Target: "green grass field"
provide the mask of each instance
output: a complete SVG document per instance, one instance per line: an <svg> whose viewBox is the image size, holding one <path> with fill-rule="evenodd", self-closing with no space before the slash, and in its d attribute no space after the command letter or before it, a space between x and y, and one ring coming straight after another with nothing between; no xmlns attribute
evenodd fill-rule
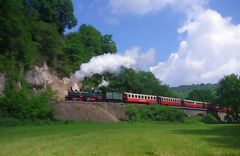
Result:
<svg viewBox="0 0 240 156"><path fill-rule="evenodd" d="M79 123L60 124L42 125L36 126L32 125L12 127L0 127L0 156L4 155L9 156L14 155L27 155L31 156L40 155L70 155L93 156L140 156L144 155L173 156L178 155L183 156L206 155L214 156L223 155L240 155L240 125L218 125L196 124L165 124L143 123L117 123L105 124L81 122Z"/></svg>

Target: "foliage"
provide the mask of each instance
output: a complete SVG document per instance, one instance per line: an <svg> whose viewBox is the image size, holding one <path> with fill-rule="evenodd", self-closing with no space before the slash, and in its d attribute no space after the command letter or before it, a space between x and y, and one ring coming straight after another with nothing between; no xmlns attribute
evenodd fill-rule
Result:
<svg viewBox="0 0 240 156"><path fill-rule="evenodd" d="M26 13L33 16L37 17L38 19L43 21L47 23L56 24L58 28L59 33L63 33L65 28L71 29L69 28L71 28L77 24L77 21L73 13L73 6L71 0L47 0L49 1L43 0L23 0L24 8Z"/></svg>
<svg viewBox="0 0 240 156"><path fill-rule="evenodd" d="M36 45L32 40L27 18L25 16L23 11L23 6L21 2L22 1L8 0L2 0L0 3L0 24L1 22L0 29L0 38L1 58L6 57L13 60L14 59L16 64L19 68L23 68L23 67L27 68L35 62L35 57L37 50Z"/></svg>
<svg viewBox="0 0 240 156"><path fill-rule="evenodd" d="M155 105L149 105L147 106L142 106L144 107L138 106L130 106L126 109L126 113L129 117L130 121L169 121L173 122L174 121L178 121L183 122L186 116L186 115L183 111L176 108L169 107L165 106Z"/></svg>
<svg viewBox="0 0 240 156"><path fill-rule="evenodd" d="M59 57L60 65L58 70L62 72L65 76L72 72L78 69L79 69L80 64L88 62L93 56L101 55L105 53L114 53L117 51L115 42L112 39L112 35L102 35L97 29L90 25L82 24L84 25L81 25L78 32L70 33L66 35L65 39L64 48L64 53L63 55L60 59Z"/></svg>
<svg viewBox="0 0 240 156"><path fill-rule="evenodd" d="M220 120L211 114L209 112L206 117L205 115L202 120L202 122L209 124L216 124L220 123Z"/></svg>
<svg viewBox="0 0 240 156"><path fill-rule="evenodd" d="M177 87L173 87L171 88L179 97L183 98L187 98L190 92L191 92L195 90L209 90L214 94L216 93L217 85L218 84L205 84L201 83L201 84L183 85Z"/></svg>
<svg viewBox="0 0 240 156"><path fill-rule="evenodd" d="M210 102L214 101L216 97L210 90L198 89L200 90L194 90L190 92L187 98L187 99L199 101Z"/></svg>
<svg viewBox="0 0 240 156"><path fill-rule="evenodd" d="M218 124L222 122L218 119L218 118L213 115L209 113L205 116L200 116L200 115L189 117L184 120L184 123L191 123L191 124L195 123L199 123L212 124Z"/></svg>
<svg viewBox="0 0 240 156"><path fill-rule="evenodd" d="M63 36L64 29L73 27L76 23L76 20L73 14L73 8L71 0L51 0L47 1L43 0L24 0L20 1L8 0L1 0L0 5L1 12L0 13L0 49L1 47L0 61L7 63L7 59L11 61L11 66L14 70L19 71L20 76L23 76L25 71L35 64L40 64L46 62L61 75L65 76L76 70L80 64L89 61L90 57L106 53L116 53L116 47L115 43L112 39L112 35L102 35L97 29L92 26L83 24L79 29L79 32L67 34ZM13 73L7 71L3 64L0 67L0 71L5 73L7 75Z"/></svg>
<svg viewBox="0 0 240 156"><path fill-rule="evenodd" d="M59 56L63 54L63 37L60 36L58 32L57 27L56 25L47 23L42 21L33 21L35 20L31 21L31 33L33 42L37 45L38 53L38 63L41 63L46 61L51 67L55 67L57 63L58 65L57 59Z"/></svg>
<svg viewBox="0 0 240 156"><path fill-rule="evenodd" d="M136 71L132 69L122 69L122 71L117 75L106 73L103 77L103 78L109 82L109 86L106 88L102 88L109 91L118 92L127 92L138 93L155 95L168 96L172 97L176 96L174 94L167 85L162 84L151 72L140 71ZM96 74L92 77L90 78L86 78L83 83L84 86L92 88L97 88L100 83L101 83L102 77L102 76Z"/></svg>
<svg viewBox="0 0 240 156"><path fill-rule="evenodd" d="M50 120L53 116L53 108L49 103L49 99L50 101L53 96L54 98L53 93L50 88L41 93L33 93L26 83L22 80L22 88L18 89L14 86L12 82L7 81L6 85L3 92L4 96L0 97L0 108L1 108L0 112L0 116L3 117L11 117L19 119L44 119L49 118Z"/></svg>
<svg viewBox="0 0 240 156"><path fill-rule="evenodd" d="M17 118L7 117L3 117L5 118L1 117L0 120L0 127L3 126L15 126L20 124L21 123L20 120L16 119Z"/></svg>
<svg viewBox="0 0 240 156"><path fill-rule="evenodd" d="M219 81L219 86L217 90L217 94L219 97L216 102L221 106L231 108L233 111L228 114L233 118L235 122L240 122L239 112L240 110L240 77L234 74L232 74L227 76L226 76Z"/></svg>

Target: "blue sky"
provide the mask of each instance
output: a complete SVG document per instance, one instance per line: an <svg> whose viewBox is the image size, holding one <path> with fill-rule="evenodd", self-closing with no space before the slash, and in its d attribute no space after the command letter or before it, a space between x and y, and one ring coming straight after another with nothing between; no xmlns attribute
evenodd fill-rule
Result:
<svg viewBox="0 0 240 156"><path fill-rule="evenodd" d="M203 64L205 71L209 69L209 73L203 72L204 70L199 68L182 71L183 72L190 72L193 76L189 82L183 75L177 79L184 79L175 83L174 79L167 81L172 74L169 74L170 71L178 71L177 67L173 70L172 68L166 71L165 68L172 66L177 66L186 65L186 61L183 65L180 60L185 60L191 56L195 56L196 61L190 63L193 67L197 64L205 63L208 59L198 55L197 51L201 51L198 47L190 44L199 36L194 36L190 29L186 29L185 32L179 32L180 29L192 22L193 23L206 22L198 17L202 16L211 17L207 22L211 23L211 20L217 19L221 24L229 18L226 17L231 17L231 19L227 26L224 25L221 29L226 29L225 33L234 26L237 27L240 22L240 0L181 0L171 3L166 1L172 1L170 0L156 0L155 2L150 0L96 0L72 0L74 7L74 14L78 21L78 25L66 32L77 31L80 24L89 24L94 26L103 34L113 34L113 40L117 43L118 53L123 54L126 50L137 46L143 54L151 48L155 49L155 66L148 68L160 79L170 85L174 85L198 83L215 83L221 76L226 75L225 69L221 69L220 75L216 66L227 63L229 61L223 62L218 61L215 67L208 67ZM187 49L189 56L182 53L181 47L184 40L190 48ZM171 55L176 54L183 59L178 59L177 63L171 62ZM218 42L212 42L212 44L216 44L217 47L211 47L205 50L219 49ZM238 74L238 68L230 71ZM235 56L236 51L229 60L233 58L239 58ZM214 52L220 54L226 51L218 51ZM189 53L193 50L196 51L196 54ZM215 72L217 76L208 76L214 73ZM229 43L225 48L232 48L227 46L233 45ZM195 10L196 6L201 9ZM203 79L197 80L199 76ZM206 32L211 30L206 28ZM214 27L217 24L212 23ZM164 64L159 67L158 64ZM198 61L202 59L202 63ZM206 42L204 45L211 42ZM188 8L194 8L192 10ZM183 3L184 5L178 4ZM232 64L228 66L233 66Z"/></svg>

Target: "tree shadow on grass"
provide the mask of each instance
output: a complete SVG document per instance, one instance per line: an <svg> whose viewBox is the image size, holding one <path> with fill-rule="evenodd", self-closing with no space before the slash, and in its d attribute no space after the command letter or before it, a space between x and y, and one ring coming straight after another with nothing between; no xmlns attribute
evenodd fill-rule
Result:
<svg viewBox="0 0 240 156"><path fill-rule="evenodd" d="M201 139L208 142L214 146L229 148L233 148L236 149L236 148L240 149L240 124L237 124L233 125L224 125L214 126L209 129L191 129L193 130L186 129L188 130L183 129L179 130L175 130L174 132L179 134L190 135L201 136Z"/></svg>

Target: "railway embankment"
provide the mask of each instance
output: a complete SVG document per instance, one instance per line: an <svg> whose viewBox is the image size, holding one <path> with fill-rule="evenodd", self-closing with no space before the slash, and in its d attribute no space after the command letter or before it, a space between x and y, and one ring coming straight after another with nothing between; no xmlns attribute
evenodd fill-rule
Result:
<svg viewBox="0 0 240 156"><path fill-rule="evenodd" d="M66 101L62 100L64 101L59 101L56 105L55 118L57 119L70 120L87 121L108 122L116 122L121 121L128 120L128 118L124 111L126 107L126 104L122 103L116 103L96 102L90 102L70 101Z"/></svg>

